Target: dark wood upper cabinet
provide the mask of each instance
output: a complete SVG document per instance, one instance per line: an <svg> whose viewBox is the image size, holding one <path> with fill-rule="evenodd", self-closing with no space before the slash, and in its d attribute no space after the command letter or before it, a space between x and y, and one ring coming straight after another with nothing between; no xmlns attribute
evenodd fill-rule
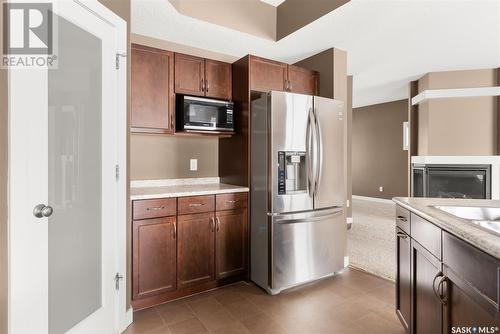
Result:
<svg viewBox="0 0 500 334"><path fill-rule="evenodd" d="M296 66L292 65L288 65L288 90L294 93L304 94L311 95L318 95L319 91L319 72L313 71Z"/></svg>
<svg viewBox="0 0 500 334"><path fill-rule="evenodd" d="M133 222L133 240L132 244L133 260L133 299L141 298L156 295L176 289L176 226L176 217L168 217L163 218L142 220L137 220Z"/></svg>
<svg viewBox="0 0 500 334"><path fill-rule="evenodd" d="M197 57L178 53L175 53L175 93L191 95L204 96L205 91L204 87L205 73L205 62L204 58Z"/></svg>
<svg viewBox="0 0 500 334"><path fill-rule="evenodd" d="M250 56L250 90L266 92L274 90L277 91L283 91L287 90L287 83L288 73L287 64L282 63L254 56Z"/></svg>
<svg viewBox="0 0 500 334"><path fill-rule="evenodd" d="M173 86L174 82L174 57L173 53L168 51L132 44L131 51L131 127L132 132L162 133L172 134L174 130L174 90Z"/></svg>
<svg viewBox="0 0 500 334"><path fill-rule="evenodd" d="M216 260L216 277L217 279L244 273L246 266L246 251L247 217L247 208L233 210L219 211L216 212L216 248L215 252Z"/></svg>
<svg viewBox="0 0 500 334"><path fill-rule="evenodd" d="M205 88L206 96L225 100L231 100L232 96L232 81L231 64L213 60L205 59Z"/></svg>
<svg viewBox="0 0 500 334"><path fill-rule="evenodd" d="M411 309L411 254L410 237L402 230L396 227L396 313L408 333L410 331Z"/></svg>
<svg viewBox="0 0 500 334"><path fill-rule="evenodd" d="M177 282L178 288L182 288L203 283L208 282L214 279L214 247L215 227L214 212L197 214L178 216L178 258L177 256L178 273Z"/></svg>

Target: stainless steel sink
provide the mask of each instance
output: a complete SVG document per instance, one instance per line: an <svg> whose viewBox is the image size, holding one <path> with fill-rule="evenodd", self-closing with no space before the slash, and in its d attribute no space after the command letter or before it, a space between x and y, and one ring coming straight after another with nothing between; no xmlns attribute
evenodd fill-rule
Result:
<svg viewBox="0 0 500 334"><path fill-rule="evenodd" d="M435 206L433 207L448 214L462 219L467 221L477 226L482 229L500 236L500 208L492 207L477 207L455 206Z"/></svg>

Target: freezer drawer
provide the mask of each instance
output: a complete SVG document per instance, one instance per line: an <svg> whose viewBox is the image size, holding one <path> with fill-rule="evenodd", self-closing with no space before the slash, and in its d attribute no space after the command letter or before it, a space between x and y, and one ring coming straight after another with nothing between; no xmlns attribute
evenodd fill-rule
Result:
<svg viewBox="0 0 500 334"><path fill-rule="evenodd" d="M272 220L272 249L270 287L271 293L277 293L286 288L333 274L344 267L345 237L346 231L343 208L320 210L303 213L279 216L274 216Z"/></svg>

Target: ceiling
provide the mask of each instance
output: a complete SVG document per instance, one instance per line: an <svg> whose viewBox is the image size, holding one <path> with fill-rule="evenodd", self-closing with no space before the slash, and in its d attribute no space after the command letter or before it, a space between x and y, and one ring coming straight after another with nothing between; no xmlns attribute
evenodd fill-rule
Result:
<svg viewBox="0 0 500 334"><path fill-rule="evenodd" d="M253 54L289 63L293 63L331 47L336 47L348 51L348 73L354 77L353 103L356 107L407 98L408 81L418 78L428 72L436 71L500 67L500 1L494 0L354 0L277 42L234 30L179 14L167 0L132 0L132 33L183 44L237 57ZM279 4L280 0L264 0Z"/></svg>

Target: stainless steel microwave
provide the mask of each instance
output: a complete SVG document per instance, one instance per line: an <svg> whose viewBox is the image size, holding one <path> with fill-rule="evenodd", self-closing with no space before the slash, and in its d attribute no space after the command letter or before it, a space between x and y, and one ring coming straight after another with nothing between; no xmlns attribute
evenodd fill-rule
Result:
<svg viewBox="0 0 500 334"><path fill-rule="evenodd" d="M177 131L199 131L230 132L234 131L233 103L231 102L206 98L188 96L184 95L176 95L176 127Z"/></svg>

